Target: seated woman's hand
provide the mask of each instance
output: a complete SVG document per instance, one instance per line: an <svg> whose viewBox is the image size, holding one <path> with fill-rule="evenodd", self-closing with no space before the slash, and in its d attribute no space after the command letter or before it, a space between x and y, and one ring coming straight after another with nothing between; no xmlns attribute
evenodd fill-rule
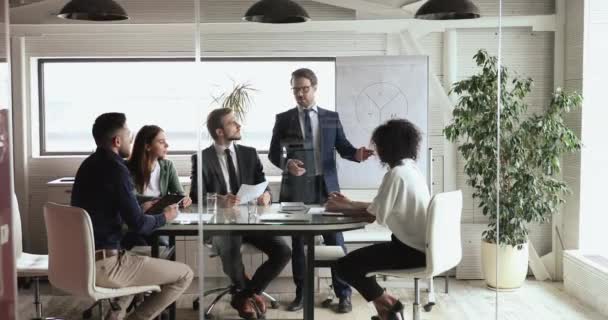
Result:
<svg viewBox="0 0 608 320"><path fill-rule="evenodd" d="M342 194L338 192L333 192L329 194L329 199L325 205L325 209L328 211L338 211L346 209L350 209L352 206L352 201L348 198Z"/></svg>

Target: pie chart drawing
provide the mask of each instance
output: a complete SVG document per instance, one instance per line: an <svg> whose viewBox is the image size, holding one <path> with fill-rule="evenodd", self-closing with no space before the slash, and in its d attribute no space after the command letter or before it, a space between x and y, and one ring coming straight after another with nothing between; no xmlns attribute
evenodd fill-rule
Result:
<svg viewBox="0 0 608 320"><path fill-rule="evenodd" d="M355 103L357 119L360 125L370 126L374 127L388 120L396 118L403 118L408 112L408 100L406 95L400 88L393 84L386 82L372 83L366 87L357 95Z"/></svg>

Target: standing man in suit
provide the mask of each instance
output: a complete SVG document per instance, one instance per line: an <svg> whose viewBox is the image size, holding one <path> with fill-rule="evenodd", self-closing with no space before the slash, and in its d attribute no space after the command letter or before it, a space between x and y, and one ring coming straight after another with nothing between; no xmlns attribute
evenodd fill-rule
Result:
<svg viewBox="0 0 608 320"><path fill-rule="evenodd" d="M224 271L236 286L237 292L233 296L231 304L238 312L240 316L246 319L252 319L256 317L253 302L263 315L266 310L266 304L260 295L272 280L278 276L290 259L291 251L289 247L281 237L260 235L245 235L243 236L213 236L212 242L221 259ZM255 185L266 181L262 165L255 148L234 144L241 139L240 125L231 109L227 108L214 109L208 116L207 128L214 141L211 146L202 151L203 161L203 181L202 190L204 199L208 192L217 193L218 201L220 206L229 208L239 204L240 200L236 195L241 184ZM240 250L243 242L253 245L269 257L255 272L250 280L246 278ZM192 156L191 195L192 199L197 199L197 154ZM268 205L271 201L271 195L268 188L257 200L258 205Z"/></svg>
<svg viewBox="0 0 608 320"><path fill-rule="evenodd" d="M295 201L313 204L323 204L327 199L329 192L340 192L337 174L335 151L339 153L342 158L357 162L365 161L374 152L364 147L357 149L346 139L338 113L321 108L315 103L315 95L318 81L314 72L306 67L293 71L291 79L292 89L297 106L276 116L268 158L273 164L283 170L280 201ZM296 286L296 298L287 308L291 311L301 310L303 306L302 292L305 268L303 238L293 236L292 241L292 266L294 282ZM338 278L332 268L332 281L335 294L339 298L338 313L347 313L352 310L351 297L351 289L345 282ZM342 232L323 235L325 245L341 245L346 253Z"/></svg>

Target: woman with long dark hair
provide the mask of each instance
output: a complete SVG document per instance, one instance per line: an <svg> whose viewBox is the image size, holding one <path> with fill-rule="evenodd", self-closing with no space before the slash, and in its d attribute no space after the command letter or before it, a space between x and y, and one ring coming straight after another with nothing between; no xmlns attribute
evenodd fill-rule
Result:
<svg viewBox="0 0 608 320"><path fill-rule="evenodd" d="M378 284L375 277L367 277L366 274L377 270L404 269L424 267L426 263L425 249L426 213L430 198L429 190L424 176L416 164L421 135L415 125L404 119L393 119L376 128L371 138L381 162L386 165L388 170L372 203L352 201L340 193L332 193L326 205L326 210L343 212L347 215L367 217L371 221L376 220L379 224L387 226L392 231L391 242L376 244L353 251L337 261L336 269L339 277L358 290L367 301L372 301L379 314L371 319L389 320L403 319L403 305L398 299L384 291Z"/></svg>
<svg viewBox="0 0 608 320"><path fill-rule="evenodd" d="M164 131L159 127L155 125L147 125L142 127L136 135L131 156L127 161L127 165L132 175L137 195L140 199L161 197L170 194L186 195L179 181L178 173L172 162L166 158L168 147L167 137ZM193 201L187 196L182 202L184 207L188 207Z"/></svg>

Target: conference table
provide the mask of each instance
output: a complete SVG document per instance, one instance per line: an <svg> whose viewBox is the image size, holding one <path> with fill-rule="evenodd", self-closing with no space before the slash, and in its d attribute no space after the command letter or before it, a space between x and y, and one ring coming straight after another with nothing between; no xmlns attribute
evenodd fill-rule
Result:
<svg viewBox="0 0 608 320"><path fill-rule="evenodd" d="M279 204L273 204L269 206L257 206L257 214L250 214L247 205L236 206L231 208L220 208L215 212L209 212L204 208L198 209L195 204L189 209L190 213L187 220L179 217L173 222L155 230L152 234L153 238L151 255L157 258L159 254L159 236L169 236L169 246L175 246L175 236L198 236L202 231L202 236L206 238L210 236L223 235L249 235L253 234L275 236L300 236L304 239L306 247L305 268L305 278L303 291L304 305L303 312L305 320L314 320L314 274L315 236L327 233L346 231L363 228L367 223L366 219L355 217L339 216L321 213L317 210L315 214L295 211L283 212ZM170 308L170 318L175 320L175 303ZM292 215L296 219L291 219L286 215ZM194 214L198 210L203 214ZM174 253L171 259L175 259Z"/></svg>

